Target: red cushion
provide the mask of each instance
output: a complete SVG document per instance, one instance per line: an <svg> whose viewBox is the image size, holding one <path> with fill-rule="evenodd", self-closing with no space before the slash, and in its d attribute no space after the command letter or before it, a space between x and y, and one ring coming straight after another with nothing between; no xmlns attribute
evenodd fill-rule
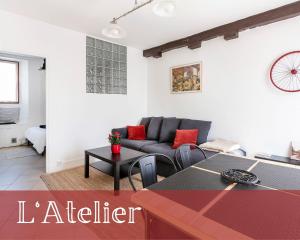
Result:
<svg viewBox="0 0 300 240"><path fill-rule="evenodd" d="M144 140L146 139L146 135L145 126L143 125L139 126L129 126L127 127L128 133L128 139L131 140Z"/></svg>
<svg viewBox="0 0 300 240"><path fill-rule="evenodd" d="M199 131L198 129L194 129L192 130L176 130L176 136L172 148L176 149L177 148L184 144L196 144L197 142Z"/></svg>

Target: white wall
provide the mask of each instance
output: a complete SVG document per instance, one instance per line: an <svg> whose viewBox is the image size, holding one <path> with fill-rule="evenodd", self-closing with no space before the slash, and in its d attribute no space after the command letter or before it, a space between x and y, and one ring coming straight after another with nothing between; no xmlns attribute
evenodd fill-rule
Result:
<svg viewBox="0 0 300 240"><path fill-rule="evenodd" d="M279 91L272 86L268 76L271 65L280 55L293 50L299 50L300 35L299 30L300 17L240 33L239 39L227 41L220 38L203 43L202 48L197 50L181 49L164 54L161 59L149 59L148 90L148 115L164 115L207 120L211 120L213 123L210 135L210 139L218 137L238 141L251 152L264 152L276 154L287 155L291 139L300 139L300 93L286 93ZM199 61L203 61L203 92L190 94L170 94L170 67Z"/></svg>
<svg viewBox="0 0 300 240"><path fill-rule="evenodd" d="M38 70L42 67L44 59L32 59L28 61L28 65L29 87L28 85L29 91L28 93L29 97L29 105L28 116L29 120L34 126L38 126L46 123L46 72L44 71Z"/></svg>
<svg viewBox="0 0 300 240"><path fill-rule="evenodd" d="M85 34L61 28L24 17L0 11L0 26L1 30L0 45L0 50L38 56L47 57L46 86L46 97L47 145L47 172L56 171L73 163L83 163L84 149L107 145L107 137L111 128L118 126L124 126L128 124L135 124L142 116L146 115L146 93L147 64L140 51L132 48L128 48L128 95L106 95L86 94L86 74L85 63L86 59L85 44Z"/></svg>

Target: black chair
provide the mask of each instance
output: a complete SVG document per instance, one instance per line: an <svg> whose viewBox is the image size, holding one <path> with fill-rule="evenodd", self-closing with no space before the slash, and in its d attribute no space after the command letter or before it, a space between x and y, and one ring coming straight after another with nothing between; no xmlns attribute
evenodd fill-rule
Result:
<svg viewBox="0 0 300 240"><path fill-rule="evenodd" d="M204 157L204 159L207 159L205 152L198 146L193 144L183 144L177 149L175 153L175 157L177 165L181 171L182 170L185 169L193 165L194 164L191 160L192 149L195 149L201 152Z"/></svg>
<svg viewBox="0 0 300 240"><path fill-rule="evenodd" d="M149 154L142 157L141 157L134 162L133 162L128 171L128 173L129 181L134 191L137 191L132 180L132 171L135 165L139 163L141 175L142 180L143 188L146 188L153 184L157 183L158 182L157 177L157 171L156 162L157 158L161 158L157 160L159 160L163 158L170 162L174 169L175 174L177 172L177 168L173 160L167 156L162 154Z"/></svg>

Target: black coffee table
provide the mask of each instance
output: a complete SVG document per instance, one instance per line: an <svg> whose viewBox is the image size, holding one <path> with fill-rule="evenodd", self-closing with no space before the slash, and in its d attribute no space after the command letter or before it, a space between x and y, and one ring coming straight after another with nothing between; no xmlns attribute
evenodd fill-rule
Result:
<svg viewBox="0 0 300 240"><path fill-rule="evenodd" d="M114 190L117 191L120 189L120 178L127 177L128 175L128 169L131 163L135 160L142 156L146 155L145 153L137 151L122 147L121 154L112 154L110 145L109 147L104 147L95 149L87 150L85 152L85 178L89 178L89 168L90 166L98 170L114 177ZM102 160L94 163L90 164L90 156ZM132 173L138 173L137 167Z"/></svg>

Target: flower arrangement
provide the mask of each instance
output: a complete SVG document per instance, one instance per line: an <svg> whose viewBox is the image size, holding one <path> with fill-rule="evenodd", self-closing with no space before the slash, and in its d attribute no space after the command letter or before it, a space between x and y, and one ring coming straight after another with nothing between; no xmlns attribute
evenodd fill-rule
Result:
<svg viewBox="0 0 300 240"><path fill-rule="evenodd" d="M121 136L119 132L115 132L111 134L110 133L108 140L109 138L109 142L112 144L110 145L120 145L121 141Z"/></svg>
<svg viewBox="0 0 300 240"><path fill-rule="evenodd" d="M121 150L121 136L119 132L115 132L111 134L110 134L108 139L111 144L111 150L113 154L120 154Z"/></svg>

